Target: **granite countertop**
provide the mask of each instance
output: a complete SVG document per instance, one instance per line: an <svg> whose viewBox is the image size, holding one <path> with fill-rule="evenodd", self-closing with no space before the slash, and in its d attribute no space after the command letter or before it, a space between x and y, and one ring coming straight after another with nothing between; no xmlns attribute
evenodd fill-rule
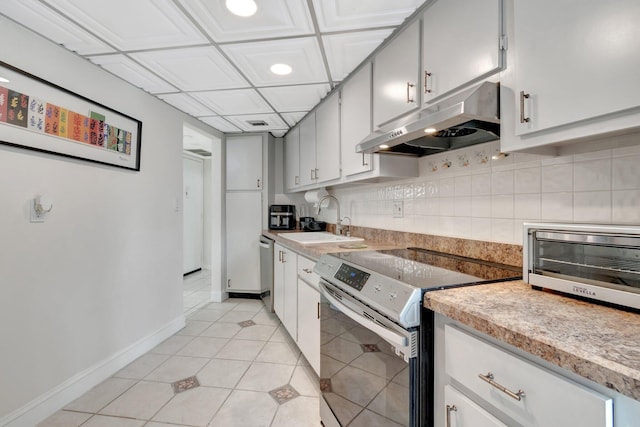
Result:
<svg viewBox="0 0 640 427"><path fill-rule="evenodd" d="M366 239L363 241L335 243L329 243L301 244L281 236L281 234L286 234L288 231L262 230L264 235L289 248L303 255L316 260L324 253L380 250L397 249L403 247L396 244L382 242ZM365 248L351 249L342 247L349 243L362 243L368 246ZM288 232L297 232L300 230L292 230Z"/></svg>
<svg viewBox="0 0 640 427"><path fill-rule="evenodd" d="M559 295L551 292L532 290L530 286L522 281L513 281L444 290L425 294L424 307L458 321L474 329L541 358L550 363L577 374L634 399L640 401L640 315Z"/></svg>

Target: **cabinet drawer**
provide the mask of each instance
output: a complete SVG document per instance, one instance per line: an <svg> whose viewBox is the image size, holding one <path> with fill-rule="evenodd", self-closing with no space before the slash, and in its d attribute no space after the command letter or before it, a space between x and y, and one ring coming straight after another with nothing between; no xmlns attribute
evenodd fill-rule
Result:
<svg viewBox="0 0 640 427"><path fill-rule="evenodd" d="M320 277L315 273L313 271L316 262L302 256L298 256L298 271L297 273L299 277L310 285L315 289L319 291L319 281Z"/></svg>
<svg viewBox="0 0 640 427"><path fill-rule="evenodd" d="M445 427L507 427L507 426L487 412L478 405L448 384L444 389L445 407L441 409L444 411Z"/></svg>
<svg viewBox="0 0 640 427"><path fill-rule="evenodd" d="M574 382L524 360L493 345L483 341L450 325L445 325L445 370L448 375L502 412L525 426L560 426L609 427L613 426L613 404L611 399Z"/></svg>

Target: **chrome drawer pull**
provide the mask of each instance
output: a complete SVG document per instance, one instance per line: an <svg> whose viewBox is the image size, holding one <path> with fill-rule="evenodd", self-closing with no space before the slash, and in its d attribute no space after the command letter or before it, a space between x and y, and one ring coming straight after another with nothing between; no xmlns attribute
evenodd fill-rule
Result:
<svg viewBox="0 0 640 427"><path fill-rule="evenodd" d="M524 104L526 99L530 98L530 94L526 93L522 90L520 93L520 123L526 123L530 122L530 118L525 116L524 108L525 108Z"/></svg>
<svg viewBox="0 0 640 427"><path fill-rule="evenodd" d="M516 393L510 390L498 383L494 381L494 375L490 372L485 375L479 373L478 377L509 396L518 401L521 401L521 398L525 396L525 392L522 390L518 390Z"/></svg>
<svg viewBox="0 0 640 427"><path fill-rule="evenodd" d="M448 405L447 403L446 408L446 427L451 427L451 412L453 411L457 411L457 407L454 405Z"/></svg>

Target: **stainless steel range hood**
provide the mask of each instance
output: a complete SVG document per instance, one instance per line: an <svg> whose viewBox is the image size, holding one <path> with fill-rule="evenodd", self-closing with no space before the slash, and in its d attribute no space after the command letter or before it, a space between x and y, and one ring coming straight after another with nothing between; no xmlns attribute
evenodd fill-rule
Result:
<svg viewBox="0 0 640 427"><path fill-rule="evenodd" d="M412 114L404 117L376 131L356 146L356 152L400 154L415 156L422 156L499 139L499 83L485 82L477 86L459 93Z"/></svg>

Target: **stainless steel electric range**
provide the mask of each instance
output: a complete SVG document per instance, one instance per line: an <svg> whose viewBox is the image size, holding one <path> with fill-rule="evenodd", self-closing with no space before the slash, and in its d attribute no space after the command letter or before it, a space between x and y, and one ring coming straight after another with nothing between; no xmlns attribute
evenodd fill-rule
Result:
<svg viewBox="0 0 640 427"><path fill-rule="evenodd" d="M392 426L433 426L433 313L422 309L423 293L451 287L472 285L521 278L521 268L414 248L396 250L348 252L322 255L313 270L320 276L321 304L321 417L325 427Z"/></svg>

